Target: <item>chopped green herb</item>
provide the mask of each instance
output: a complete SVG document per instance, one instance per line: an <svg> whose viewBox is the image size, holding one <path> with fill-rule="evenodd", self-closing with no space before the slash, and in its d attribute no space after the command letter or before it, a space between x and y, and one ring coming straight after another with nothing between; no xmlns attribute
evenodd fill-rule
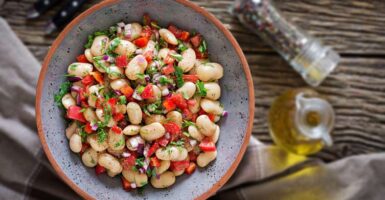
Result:
<svg viewBox="0 0 385 200"><path fill-rule="evenodd" d="M137 87L136 90L137 93L140 94L143 92L145 87L141 85Z"/></svg>
<svg viewBox="0 0 385 200"><path fill-rule="evenodd" d="M120 139L122 140L119 140L119 142L115 143L115 148L119 147L123 145L124 145L124 139Z"/></svg>
<svg viewBox="0 0 385 200"><path fill-rule="evenodd" d="M105 128L100 128L97 130L98 138L98 143L103 143L107 138L107 134L105 130L103 129Z"/></svg>
<svg viewBox="0 0 385 200"><path fill-rule="evenodd" d="M103 70L108 74L110 73L110 69L102 62L102 57L104 56L96 56L98 57L93 57L95 67Z"/></svg>
<svg viewBox="0 0 385 200"><path fill-rule="evenodd" d="M79 134L81 137L82 142L85 142L87 137L87 134L84 130L84 126L82 126L79 130Z"/></svg>
<svg viewBox="0 0 385 200"><path fill-rule="evenodd" d="M132 166L132 170L136 172L138 172L138 168L137 170L136 166Z"/></svg>
<svg viewBox="0 0 385 200"><path fill-rule="evenodd" d="M159 38L159 45L161 48L165 48L169 46L168 45L166 41L162 38Z"/></svg>
<svg viewBox="0 0 385 200"><path fill-rule="evenodd" d="M191 126L196 126L196 124L194 122L185 120L184 122L183 120L182 127L185 128Z"/></svg>
<svg viewBox="0 0 385 200"><path fill-rule="evenodd" d="M136 76L138 79L143 79L141 80L145 79L145 75L142 73L137 73Z"/></svg>
<svg viewBox="0 0 385 200"><path fill-rule="evenodd" d="M181 53L182 52L188 49L189 48L185 45L184 44L183 42L179 41L178 49Z"/></svg>
<svg viewBox="0 0 385 200"><path fill-rule="evenodd" d="M167 85L173 83L172 79L168 79L167 77L161 76L159 79L159 83L162 85Z"/></svg>
<svg viewBox="0 0 385 200"><path fill-rule="evenodd" d="M87 43L83 46L87 49L89 49L91 47L95 37L92 33L92 35L89 35L87 39Z"/></svg>
<svg viewBox="0 0 385 200"><path fill-rule="evenodd" d="M60 85L60 87L58 93L55 94L54 97L55 102L59 107L64 108L64 106L63 106L61 101L64 95L68 93L69 92L71 87L71 83L68 81L65 82Z"/></svg>
<svg viewBox="0 0 385 200"><path fill-rule="evenodd" d="M179 62L183 60L183 59L182 55L174 53L170 53L170 56L175 59Z"/></svg>
<svg viewBox="0 0 385 200"><path fill-rule="evenodd" d="M136 163L137 166L142 167L144 166L144 157L140 157L142 158L137 158L135 163Z"/></svg>
<svg viewBox="0 0 385 200"><path fill-rule="evenodd" d="M183 77L183 71L180 67L176 66L174 67L175 69L175 73L177 85L179 88L183 86L184 82Z"/></svg>
<svg viewBox="0 0 385 200"><path fill-rule="evenodd" d="M154 21L153 20L150 24L152 27L157 29L161 29L161 27L157 25L158 24Z"/></svg>
<svg viewBox="0 0 385 200"><path fill-rule="evenodd" d="M177 140L179 141L174 142L176 141L173 141L169 144L172 145L182 147L184 146L184 140Z"/></svg>
<svg viewBox="0 0 385 200"><path fill-rule="evenodd" d="M86 111L86 108L83 108L79 111L82 113Z"/></svg>
<svg viewBox="0 0 385 200"><path fill-rule="evenodd" d="M120 38L116 38L112 40L110 44L109 49L110 51L114 51L118 46L121 42Z"/></svg>
<svg viewBox="0 0 385 200"><path fill-rule="evenodd" d="M187 91L182 91L182 95L184 99L185 98L187 101L189 98L189 97L187 93L185 92Z"/></svg>
<svg viewBox="0 0 385 200"><path fill-rule="evenodd" d="M160 49L160 46L158 42L156 42L155 47L155 48L157 51L158 53Z"/></svg>
<svg viewBox="0 0 385 200"><path fill-rule="evenodd" d="M105 107L104 105L103 111L104 119L104 123L107 124L108 124L112 117L112 110L111 105L107 103Z"/></svg>
<svg viewBox="0 0 385 200"><path fill-rule="evenodd" d="M116 95L115 94L114 92L110 90L110 91L104 93L103 95L106 100L108 100Z"/></svg>
<svg viewBox="0 0 385 200"><path fill-rule="evenodd" d="M71 71L75 71L78 65L76 64L71 64L69 67L70 72Z"/></svg>
<svg viewBox="0 0 385 200"><path fill-rule="evenodd" d="M207 51L207 45L205 40L204 39L201 43L201 44L198 48L198 50L202 53L203 53Z"/></svg>
<svg viewBox="0 0 385 200"><path fill-rule="evenodd" d="M126 105L127 103L127 101L126 96L122 95L123 96L119 96L119 104Z"/></svg>
<svg viewBox="0 0 385 200"><path fill-rule="evenodd" d="M184 131L183 134L184 135L187 137L191 137L191 135L187 132Z"/></svg>
<svg viewBox="0 0 385 200"><path fill-rule="evenodd" d="M142 107L144 108L142 109L144 113L148 116L151 116L151 114L146 107Z"/></svg>
<svg viewBox="0 0 385 200"><path fill-rule="evenodd" d="M197 91L198 95L203 97L207 95L207 90L204 86L204 83L203 82L198 80L196 83Z"/></svg>
<svg viewBox="0 0 385 200"><path fill-rule="evenodd" d="M75 77L75 75L71 74L65 74L64 77Z"/></svg>
<svg viewBox="0 0 385 200"><path fill-rule="evenodd" d="M148 68L147 67L146 73L150 75L154 74L158 72L157 68L153 66L152 66Z"/></svg>

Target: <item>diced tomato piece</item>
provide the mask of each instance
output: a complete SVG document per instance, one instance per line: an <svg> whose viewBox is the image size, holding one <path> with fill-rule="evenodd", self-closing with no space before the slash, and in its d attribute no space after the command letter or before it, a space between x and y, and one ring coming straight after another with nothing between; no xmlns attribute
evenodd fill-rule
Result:
<svg viewBox="0 0 385 200"><path fill-rule="evenodd" d="M115 127L114 125L111 129L114 133L119 134L123 133L122 132L122 129L119 127L115 125Z"/></svg>
<svg viewBox="0 0 385 200"><path fill-rule="evenodd" d="M150 63L152 61L153 57L153 51L151 50L149 51L144 52L143 56L144 56L147 62Z"/></svg>
<svg viewBox="0 0 385 200"><path fill-rule="evenodd" d="M90 147L91 146L87 143L82 143L82 147L80 152L79 153L81 156L85 151L86 149Z"/></svg>
<svg viewBox="0 0 385 200"><path fill-rule="evenodd" d="M145 13L143 16L143 24L146 25L150 25L151 23L151 19L148 13Z"/></svg>
<svg viewBox="0 0 385 200"><path fill-rule="evenodd" d="M193 116L193 114L188 108L184 108L186 109L183 109L183 118L185 118L187 120L191 120Z"/></svg>
<svg viewBox="0 0 385 200"><path fill-rule="evenodd" d="M103 108L102 104L102 100L101 99L97 99L95 103L95 107L101 109Z"/></svg>
<svg viewBox="0 0 385 200"><path fill-rule="evenodd" d="M114 114L113 115L113 119L117 122L122 121L120 120L124 119L124 115L121 113L116 113Z"/></svg>
<svg viewBox="0 0 385 200"><path fill-rule="evenodd" d="M196 168L196 164L194 162L190 162L189 166L187 167L185 171L187 175L188 173L189 175L193 173L194 172Z"/></svg>
<svg viewBox="0 0 385 200"><path fill-rule="evenodd" d="M163 106L166 110L168 112L172 111L176 109L176 105L169 97L167 100L166 98L163 102Z"/></svg>
<svg viewBox="0 0 385 200"><path fill-rule="evenodd" d="M148 84L144 89L142 93L141 92L141 97L144 99L150 99L154 97L153 89L152 84Z"/></svg>
<svg viewBox="0 0 385 200"><path fill-rule="evenodd" d="M170 122L163 124L163 125L166 130L166 132L169 132L171 134L179 134L181 131L181 129L179 125L174 122Z"/></svg>
<svg viewBox="0 0 385 200"><path fill-rule="evenodd" d="M116 57L115 60L115 65L121 68L125 68L127 66L128 62L127 56L125 55L120 55Z"/></svg>
<svg viewBox="0 0 385 200"><path fill-rule="evenodd" d="M197 75L193 74L191 75L183 75L183 80L187 82L191 82L196 83L199 79Z"/></svg>
<svg viewBox="0 0 385 200"><path fill-rule="evenodd" d="M190 41L192 45L194 48L198 48L200 45L202 41L202 39L201 35L198 34L194 36L192 37L191 37Z"/></svg>
<svg viewBox="0 0 385 200"><path fill-rule="evenodd" d="M215 117L215 115L210 113L211 114L207 113L207 115L212 122L216 121L215 120L216 115Z"/></svg>
<svg viewBox="0 0 385 200"><path fill-rule="evenodd" d="M155 157L151 157L150 160L150 165L153 167L158 167L162 164L160 164L160 161L157 157L153 156Z"/></svg>
<svg viewBox="0 0 385 200"><path fill-rule="evenodd" d="M168 65L172 65L172 67L175 61L175 59L169 55L167 55L163 60L164 63Z"/></svg>
<svg viewBox="0 0 385 200"><path fill-rule="evenodd" d="M168 26L168 30L173 33L175 37L179 39L182 33L182 31L175 26L171 24Z"/></svg>
<svg viewBox="0 0 385 200"><path fill-rule="evenodd" d="M84 128L84 130L86 133L91 134L93 132L92 129L91 125L88 121Z"/></svg>
<svg viewBox="0 0 385 200"><path fill-rule="evenodd" d="M130 86L126 85L127 86L123 86L120 90L127 98L131 97L134 92L134 91Z"/></svg>
<svg viewBox="0 0 385 200"><path fill-rule="evenodd" d="M178 93L179 94L173 94L170 98L175 104L178 108L183 109L187 108L187 104L185 99L184 98L182 94Z"/></svg>
<svg viewBox="0 0 385 200"><path fill-rule="evenodd" d="M140 35L142 37L146 37L144 38L150 39L152 35L152 30L150 26L144 26Z"/></svg>
<svg viewBox="0 0 385 200"><path fill-rule="evenodd" d="M147 157L149 157L153 154L154 154L156 150L160 148L159 144L155 142L156 143L152 143L154 144L149 148L147 155Z"/></svg>
<svg viewBox="0 0 385 200"><path fill-rule="evenodd" d="M191 121L195 123L198 116L197 112L196 114L195 112L192 116L192 117Z"/></svg>
<svg viewBox="0 0 385 200"><path fill-rule="evenodd" d="M173 64L168 64L168 65L162 68L162 73L166 75L167 75L171 74L175 72L175 68L174 68Z"/></svg>
<svg viewBox="0 0 385 200"><path fill-rule="evenodd" d="M77 55L76 59L78 62L85 63L89 63L85 55L83 54L82 54L78 56Z"/></svg>
<svg viewBox="0 0 385 200"><path fill-rule="evenodd" d="M216 148L214 142L210 140L211 139L207 137L203 139L199 145L199 147L202 151L207 152L216 151Z"/></svg>
<svg viewBox="0 0 385 200"><path fill-rule="evenodd" d="M204 59L208 58L208 56L207 52L203 52L203 53L198 50L199 49L194 49L196 56L197 59Z"/></svg>
<svg viewBox="0 0 385 200"><path fill-rule="evenodd" d="M86 123L84 122L86 122L86 118L85 120L83 113L81 111L82 108L78 106L72 105L74 106L70 106L67 111L67 118L79 121L80 122Z"/></svg>
<svg viewBox="0 0 385 200"><path fill-rule="evenodd" d="M97 82L102 85L104 84L104 80L103 76L100 72L96 71L94 71L90 73Z"/></svg>
<svg viewBox="0 0 385 200"><path fill-rule="evenodd" d="M122 186L124 190L129 191L133 188L131 188L131 183L128 181L122 176L121 179Z"/></svg>
<svg viewBox="0 0 385 200"><path fill-rule="evenodd" d="M146 46L149 40L147 37L141 37L133 41L133 42L137 47L142 48Z"/></svg>
<svg viewBox="0 0 385 200"><path fill-rule="evenodd" d="M95 168L95 171L96 175L99 175L106 172L106 170L102 165L101 167L98 163Z"/></svg>
<svg viewBox="0 0 385 200"><path fill-rule="evenodd" d="M178 39L182 40L183 41L187 41L189 39L190 33L186 31L183 31Z"/></svg>
<svg viewBox="0 0 385 200"><path fill-rule="evenodd" d="M108 100L108 104L110 104L112 106L116 105L118 100L116 99L118 98L111 98Z"/></svg>
<svg viewBox="0 0 385 200"><path fill-rule="evenodd" d="M86 95L85 90L84 88L80 88L78 94L81 101L85 101L86 100L86 96L84 95Z"/></svg>
<svg viewBox="0 0 385 200"><path fill-rule="evenodd" d="M91 85L92 84L94 80L92 76L90 75L86 75L81 81L81 83L85 86Z"/></svg>
<svg viewBox="0 0 385 200"><path fill-rule="evenodd" d="M197 155L192 151L191 150L188 154L189 156L189 160L193 162L196 161L197 157Z"/></svg>
<svg viewBox="0 0 385 200"><path fill-rule="evenodd" d="M187 105L190 106L195 106L197 102L195 99L189 99L191 100L187 100Z"/></svg>
<svg viewBox="0 0 385 200"><path fill-rule="evenodd" d="M133 165L134 166L136 163L136 156L132 155L128 156L130 157L124 158L122 159L121 162L124 169L131 169Z"/></svg>
<svg viewBox="0 0 385 200"><path fill-rule="evenodd" d="M156 144L157 143L161 146L166 147L169 142L169 139L166 139L164 136L156 140Z"/></svg>
<svg viewBox="0 0 385 200"><path fill-rule="evenodd" d="M179 171L182 170L186 169L189 165L189 163L190 165L189 160L185 160L181 161L177 161L171 162L170 168L173 170Z"/></svg>

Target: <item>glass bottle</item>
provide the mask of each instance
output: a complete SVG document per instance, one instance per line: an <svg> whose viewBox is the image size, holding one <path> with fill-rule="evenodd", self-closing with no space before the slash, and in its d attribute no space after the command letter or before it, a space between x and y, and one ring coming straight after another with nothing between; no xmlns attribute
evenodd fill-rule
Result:
<svg viewBox="0 0 385 200"><path fill-rule="evenodd" d="M241 23L257 34L266 42L276 50L303 78L311 86L317 86L326 78L337 65L340 59L340 55L327 46L323 46L320 41L310 36L300 29L287 21L277 8L275 6L272 0L236 0L234 8L232 11L237 16Z"/></svg>
<svg viewBox="0 0 385 200"><path fill-rule="evenodd" d="M332 106L316 92L310 89L303 88L301 89L296 89L288 90L274 101L269 111L269 129L273 139L276 144L290 152L301 155L306 155L313 154L321 150L325 145L332 146L332 141L330 133L334 125L334 112Z"/></svg>

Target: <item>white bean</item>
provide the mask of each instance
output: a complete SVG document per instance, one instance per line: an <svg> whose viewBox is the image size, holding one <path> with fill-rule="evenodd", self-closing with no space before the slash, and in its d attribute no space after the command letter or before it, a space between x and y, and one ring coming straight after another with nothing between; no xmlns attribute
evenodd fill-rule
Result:
<svg viewBox="0 0 385 200"><path fill-rule="evenodd" d="M215 132L211 137L210 135L210 140L214 142L214 143L218 143L217 142L219 138L220 132L220 128L217 124L216 126L216 131Z"/></svg>
<svg viewBox="0 0 385 200"><path fill-rule="evenodd" d="M102 56L105 52L108 46L107 45L109 42L109 38L107 36L103 35L102 36L98 36L94 38L94 40L90 49L92 55L95 56Z"/></svg>
<svg viewBox="0 0 385 200"><path fill-rule="evenodd" d="M103 73L107 72L105 70L106 67L107 69L110 65L110 63L105 60L100 60L98 61L94 61L93 63L94 67L100 72Z"/></svg>
<svg viewBox="0 0 385 200"><path fill-rule="evenodd" d="M70 145L70 149L75 153L79 153L81 151L82 145L82 141L81 136L77 134L73 134L70 138L69 145Z"/></svg>
<svg viewBox="0 0 385 200"><path fill-rule="evenodd" d="M169 112L166 116L168 121L174 122L175 123L181 127L182 127L183 118L181 113L177 111L173 111Z"/></svg>
<svg viewBox="0 0 385 200"><path fill-rule="evenodd" d="M92 122L96 123L98 120L97 116L96 116L95 112L92 108L88 107L88 109L87 107L83 113L84 117L88 122Z"/></svg>
<svg viewBox="0 0 385 200"><path fill-rule="evenodd" d="M126 149L114 150L109 147L108 146L107 151L108 153L116 157L120 157L121 155L125 150Z"/></svg>
<svg viewBox="0 0 385 200"><path fill-rule="evenodd" d="M138 125L129 125L125 127L122 132L123 132L124 135L128 135L131 136L139 134L140 128L142 128Z"/></svg>
<svg viewBox="0 0 385 200"><path fill-rule="evenodd" d="M198 129L200 133L206 136L211 136L215 133L216 127L215 123L213 123L207 115L200 115L196 120L196 124Z"/></svg>
<svg viewBox="0 0 385 200"><path fill-rule="evenodd" d="M211 162L216 159L217 153L217 151L213 151L211 152L204 152L199 154L197 158L197 165L200 167L205 167Z"/></svg>
<svg viewBox="0 0 385 200"><path fill-rule="evenodd" d="M123 114L125 114L127 112L127 108L126 105L120 104L118 104L115 106L116 112Z"/></svg>
<svg viewBox="0 0 385 200"><path fill-rule="evenodd" d="M219 101L215 101L207 99L202 99L200 103L201 106L204 111L211 114L220 115L223 113L223 107L221 106Z"/></svg>
<svg viewBox="0 0 385 200"><path fill-rule="evenodd" d="M75 100L71 95L72 94L68 93L66 94L65 94L61 100L62 103L65 108L67 109L71 106L72 106L76 105L76 101Z"/></svg>
<svg viewBox="0 0 385 200"><path fill-rule="evenodd" d="M171 162L167 160L161 160L160 162L160 166L156 168L156 174L160 175L161 174L168 170L170 166Z"/></svg>
<svg viewBox="0 0 385 200"><path fill-rule="evenodd" d="M123 73L123 69L118 67L114 65L113 65L109 67L110 73L108 74L108 78L112 80L114 80L124 77Z"/></svg>
<svg viewBox="0 0 385 200"><path fill-rule="evenodd" d="M142 119L142 112L141 108L138 103L133 102L129 102L127 105L127 112L129 120L131 123L132 124L137 125L141 123Z"/></svg>
<svg viewBox="0 0 385 200"><path fill-rule="evenodd" d="M171 171L173 172L175 176L180 176L184 174L185 170L186 169L181 169L183 170L175 170Z"/></svg>
<svg viewBox="0 0 385 200"><path fill-rule="evenodd" d="M67 139L71 139L70 138L76 131L76 130L78 127L76 122L72 122L66 129L66 135Z"/></svg>
<svg viewBox="0 0 385 200"><path fill-rule="evenodd" d="M137 151L138 147L139 144L143 144L146 142L138 135L136 136L134 136L127 139L126 144L127 148L132 151Z"/></svg>
<svg viewBox="0 0 385 200"><path fill-rule="evenodd" d="M74 82L73 81L72 86L76 86L82 88L84 88L82 83L80 82L82 81L76 81L78 82ZM75 98L77 97L78 93L79 92L73 91L70 92L72 97Z"/></svg>
<svg viewBox="0 0 385 200"><path fill-rule="evenodd" d="M128 79L133 80L137 80L138 78L138 74L143 74L148 64L144 56L142 55L138 55L132 59L128 64L125 71L125 75L126 75Z"/></svg>
<svg viewBox="0 0 385 200"><path fill-rule="evenodd" d="M92 63L93 62L93 58L94 56L92 54L90 49L86 49L84 52L84 54L86 58L88 61L88 62Z"/></svg>
<svg viewBox="0 0 385 200"><path fill-rule="evenodd" d="M194 96L192 100L196 101L194 102L196 103L192 105L188 104L188 106L189 110L193 113L198 113L200 109L200 105L201 97L199 95L195 95L197 96Z"/></svg>
<svg viewBox="0 0 385 200"><path fill-rule="evenodd" d="M178 43L177 39L172 32L167 29L160 29L159 32L159 34L161 37L163 39L168 43L173 45L177 45Z"/></svg>
<svg viewBox="0 0 385 200"><path fill-rule="evenodd" d="M161 90L156 85L152 85L153 93L154 97L152 98L147 99L148 102L152 103L157 101L161 99L162 95Z"/></svg>
<svg viewBox="0 0 385 200"><path fill-rule="evenodd" d="M151 124L155 122L163 123L166 118L162 115L158 114L153 114L149 116L146 116L144 120L145 120L145 123L146 125Z"/></svg>
<svg viewBox="0 0 385 200"><path fill-rule="evenodd" d="M114 51L116 53L120 55L122 55L131 56L136 50L136 46L132 43L129 41L121 39L119 44Z"/></svg>
<svg viewBox="0 0 385 200"><path fill-rule="evenodd" d="M151 179L151 183L154 188L160 188L158 189L165 188L166 188L174 184L175 182L175 177L174 173L167 171L160 175L159 179L155 177L152 177Z"/></svg>
<svg viewBox="0 0 385 200"><path fill-rule="evenodd" d="M125 32L126 38L127 38L131 41L136 39L141 36L140 35L142 31L142 26L138 23L130 23L132 24L127 24L125 28Z"/></svg>
<svg viewBox="0 0 385 200"><path fill-rule="evenodd" d="M207 93L206 98L212 100L218 100L220 98L221 94L221 89L218 83L214 82L210 82L208 83L204 83L204 88L206 89Z"/></svg>
<svg viewBox="0 0 385 200"><path fill-rule="evenodd" d="M90 167L95 167L97 164L98 158L98 154L94 149L90 148L88 148L82 155L82 161L85 166Z"/></svg>
<svg viewBox="0 0 385 200"><path fill-rule="evenodd" d="M165 58L169 55L170 49L166 48L162 48L162 50L161 48L158 54L158 58L162 59L164 61Z"/></svg>
<svg viewBox="0 0 385 200"><path fill-rule="evenodd" d="M162 148L157 150L156 153L156 157L161 160L180 161L184 160L186 159L188 155L188 151L183 147L171 146L166 147L168 148Z"/></svg>
<svg viewBox="0 0 385 200"><path fill-rule="evenodd" d="M104 142L99 143L99 138L97 134L93 134L88 136L87 137L87 141L90 145L95 151L101 152L107 149L108 147L108 145L107 140L102 141Z"/></svg>
<svg viewBox="0 0 385 200"><path fill-rule="evenodd" d="M123 169L122 174L123 176L128 182L133 183L135 182L135 174L138 173L134 171L130 168L131 169Z"/></svg>
<svg viewBox="0 0 385 200"><path fill-rule="evenodd" d="M110 85L113 90L119 90L124 87L127 86L129 86L129 82L125 79L117 79L112 81L111 80Z"/></svg>
<svg viewBox="0 0 385 200"><path fill-rule="evenodd" d="M196 91L196 87L194 83L192 82L185 82L182 87L181 87L175 92L182 94L184 98L189 99L194 96L194 95Z"/></svg>
<svg viewBox="0 0 385 200"><path fill-rule="evenodd" d="M188 48L188 49L182 52L181 55L183 59L178 63L178 66L181 67L184 72L187 72L191 70L194 66L196 60L196 56L195 52L192 48Z"/></svg>
<svg viewBox="0 0 385 200"><path fill-rule="evenodd" d="M206 63L198 66L196 70L198 78L203 81L205 82L210 81L214 81L219 79L223 77L223 68L220 64L216 63Z"/></svg>
<svg viewBox="0 0 385 200"><path fill-rule="evenodd" d="M143 173L143 174L137 172L136 174L135 172L135 182L137 187L141 187L145 186L148 182L148 178L146 174L147 173Z"/></svg>
<svg viewBox="0 0 385 200"><path fill-rule="evenodd" d="M204 140L203 139L205 136L204 135L200 133L196 126L189 126L188 128L188 132L192 138L193 138L198 141Z"/></svg>
<svg viewBox="0 0 385 200"><path fill-rule="evenodd" d="M93 66L91 64L87 63L82 63L77 62L70 64L68 68L68 74L74 76L82 78L87 75L93 70Z"/></svg>
<svg viewBox="0 0 385 200"><path fill-rule="evenodd" d="M104 111L101 109L99 108L95 110L95 113L98 119L103 122L104 122L105 124L106 120L104 116ZM107 124L107 127L111 127L115 125L116 125L116 121L112 118L110 118Z"/></svg>
<svg viewBox="0 0 385 200"><path fill-rule="evenodd" d="M125 145L125 138L123 134L122 133L118 134L113 131L110 129L108 133L108 139L107 139L109 147L111 150L118 151L124 149Z"/></svg>
<svg viewBox="0 0 385 200"><path fill-rule="evenodd" d="M98 164L103 167L106 168L107 172L111 172L107 174L112 177L122 172L123 169L118 159L111 155L107 153L103 153L99 155L98 160Z"/></svg>
<svg viewBox="0 0 385 200"><path fill-rule="evenodd" d="M163 125L158 122L154 122L154 123L141 127L140 131L140 135L141 135L143 139L150 142L157 139L163 137L165 133L166 132L164 127L163 126Z"/></svg>

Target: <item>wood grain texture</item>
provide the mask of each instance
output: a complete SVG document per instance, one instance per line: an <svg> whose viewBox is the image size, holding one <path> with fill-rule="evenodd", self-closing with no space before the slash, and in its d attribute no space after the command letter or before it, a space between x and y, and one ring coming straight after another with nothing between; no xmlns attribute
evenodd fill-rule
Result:
<svg viewBox="0 0 385 200"><path fill-rule="evenodd" d="M357 0L321 0L317 1L309 0L277 0L276 4L290 20L336 49L343 57L341 64L337 69L317 90L328 98L336 110L336 125L333 133L334 145L315 155L329 162L334 160L351 155L383 151L385 150L385 28L385 2L380 0L361 1ZM253 133L262 141L266 143L272 143L267 126L267 113L272 101L286 89L307 86L304 82L290 67L287 63L257 37L247 30L235 19L228 12L233 2L229 0L214 1L210 0L196 0L195 2L210 11L224 23L232 32L242 47L248 59L252 71L255 88L256 108ZM46 52L56 35L44 36L43 31L48 19L52 16L55 10L35 21L26 21L24 15L35 0L9 0L0 9L0 15L6 19L17 34L40 61L44 58ZM92 0L83 9L99 1Z"/></svg>

